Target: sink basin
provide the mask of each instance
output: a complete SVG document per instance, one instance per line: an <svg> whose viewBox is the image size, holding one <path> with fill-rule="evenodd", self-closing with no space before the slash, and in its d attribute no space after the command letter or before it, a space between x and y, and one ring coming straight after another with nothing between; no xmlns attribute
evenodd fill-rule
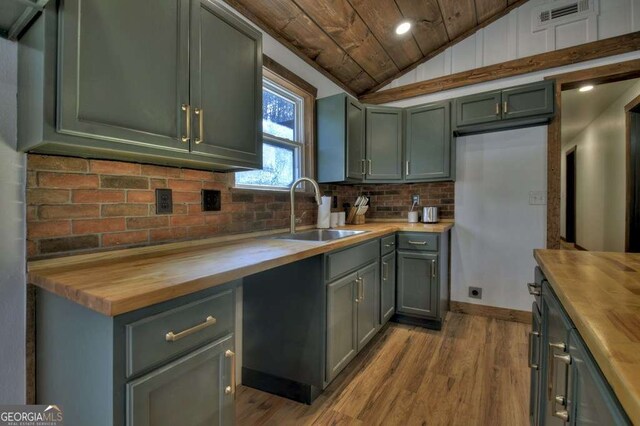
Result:
<svg viewBox="0 0 640 426"><path fill-rule="evenodd" d="M282 234L273 236L270 238L279 239L295 240L306 241L329 241L365 233L369 231L338 230L318 229L305 231L290 234Z"/></svg>

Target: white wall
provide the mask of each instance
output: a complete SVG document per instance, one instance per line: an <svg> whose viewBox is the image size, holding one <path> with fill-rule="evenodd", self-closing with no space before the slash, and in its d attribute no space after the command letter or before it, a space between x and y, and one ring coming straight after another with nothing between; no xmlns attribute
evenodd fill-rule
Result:
<svg viewBox="0 0 640 426"><path fill-rule="evenodd" d="M7 403L21 404L25 402L26 387L25 374L25 316L26 297L25 272L25 208L24 204L25 182L25 155L16 153L17 117L16 95L17 91L17 45L0 38L0 269L0 404Z"/></svg>
<svg viewBox="0 0 640 426"><path fill-rule="evenodd" d="M544 248L546 241L546 205L529 205L529 191L546 191L546 125L530 128L462 137L457 138L457 177L455 191L455 225L452 231L451 300L522 310L531 310L532 299L524 285L532 279L535 263L532 252L534 248ZM481 300L468 298L468 286L483 287L483 296Z"/></svg>
<svg viewBox="0 0 640 426"><path fill-rule="evenodd" d="M531 25L539 7L546 4L558 4L558 1L538 0L530 0L501 18L455 45L401 77L391 82L385 89L425 80L537 54L620 35L640 30L640 0L591 0L595 6L594 13L582 16L575 22L564 22L545 29L540 29Z"/></svg>
<svg viewBox="0 0 640 426"><path fill-rule="evenodd" d="M626 180L626 128L624 107L640 93L640 81L612 103L581 132L574 138L564 143L562 149L561 183L562 205L561 213L562 235L566 235L565 226L566 187L565 183L566 167L566 152L576 145L576 243L587 250L625 252Z"/></svg>

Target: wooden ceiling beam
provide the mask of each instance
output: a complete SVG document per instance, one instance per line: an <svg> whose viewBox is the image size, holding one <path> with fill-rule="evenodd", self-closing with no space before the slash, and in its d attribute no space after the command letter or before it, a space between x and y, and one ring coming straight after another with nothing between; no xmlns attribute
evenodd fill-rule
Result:
<svg viewBox="0 0 640 426"><path fill-rule="evenodd" d="M640 31L624 35L548 52L454 74L369 94L364 95L359 98L362 102L377 104L387 103L466 86L563 66L640 50Z"/></svg>

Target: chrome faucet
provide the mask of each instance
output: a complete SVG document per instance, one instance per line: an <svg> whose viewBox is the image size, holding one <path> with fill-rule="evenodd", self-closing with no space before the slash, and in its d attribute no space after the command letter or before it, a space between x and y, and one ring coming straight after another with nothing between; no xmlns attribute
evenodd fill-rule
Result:
<svg viewBox="0 0 640 426"><path fill-rule="evenodd" d="M294 205L295 189L298 184L304 181L307 181L311 183L314 189L315 193L315 199L317 204L321 205L322 201L319 187L316 181L310 178L302 177L294 181L290 189L290 200L291 206L290 215L290 232L291 234L295 233L296 220L295 215Z"/></svg>

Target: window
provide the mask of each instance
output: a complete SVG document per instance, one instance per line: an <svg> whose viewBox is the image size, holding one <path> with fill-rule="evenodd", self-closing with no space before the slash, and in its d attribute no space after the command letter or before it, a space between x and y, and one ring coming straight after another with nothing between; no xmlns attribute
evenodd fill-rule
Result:
<svg viewBox="0 0 640 426"><path fill-rule="evenodd" d="M305 99L300 95L269 79L265 78L263 82L263 169L236 173L236 186L266 189L288 189L294 180L305 174L305 138L304 119Z"/></svg>

